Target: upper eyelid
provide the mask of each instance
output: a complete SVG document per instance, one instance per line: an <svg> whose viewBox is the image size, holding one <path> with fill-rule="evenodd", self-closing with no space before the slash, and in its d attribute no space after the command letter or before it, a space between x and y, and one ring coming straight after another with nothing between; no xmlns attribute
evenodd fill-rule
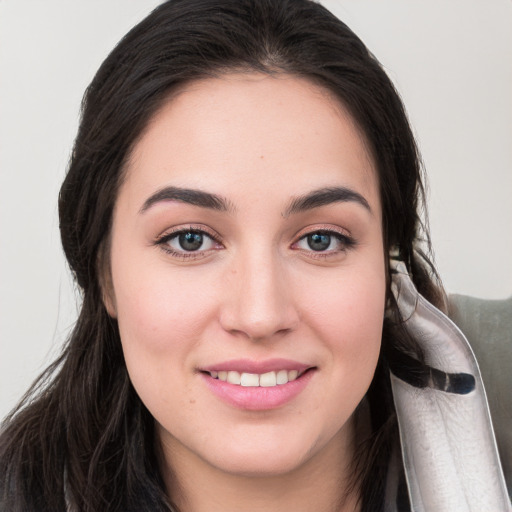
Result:
<svg viewBox="0 0 512 512"><path fill-rule="evenodd" d="M204 234L208 236L215 241L220 243L221 237L212 230L203 225L199 225L189 224L166 229L161 234L156 237L156 241L159 242L169 239L181 233L192 232L198 232Z"/></svg>
<svg viewBox="0 0 512 512"><path fill-rule="evenodd" d="M294 236L295 242L309 235L314 233L321 232L337 234L346 238L352 239L352 236L349 230L340 227L329 225L323 225L315 225L309 226L305 228L300 229Z"/></svg>
<svg viewBox="0 0 512 512"><path fill-rule="evenodd" d="M317 230L313 230L313 231L306 233L295 240L292 244L292 246L297 244L309 236L316 233L323 233L338 239L343 243L350 245L355 245L355 240L351 236L341 233L337 231Z"/></svg>

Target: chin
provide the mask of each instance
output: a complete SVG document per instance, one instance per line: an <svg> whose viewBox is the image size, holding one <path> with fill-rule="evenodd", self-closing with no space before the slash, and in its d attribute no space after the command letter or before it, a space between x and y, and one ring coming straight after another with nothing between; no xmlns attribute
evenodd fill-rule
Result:
<svg viewBox="0 0 512 512"><path fill-rule="evenodd" d="M276 433L263 428L259 432L255 429L242 436L226 435L223 442L216 445L217 449L207 455L210 464L218 469L227 473L248 477L272 477L289 474L307 465L310 460L315 458L329 442L320 433L288 431L284 435L282 430Z"/></svg>
<svg viewBox="0 0 512 512"><path fill-rule="evenodd" d="M274 450L259 449L256 447L250 451L246 451L232 454L229 458L225 456L214 461L214 465L223 472L244 477L274 477L291 473L298 469L306 462L308 454L300 452L297 450Z"/></svg>

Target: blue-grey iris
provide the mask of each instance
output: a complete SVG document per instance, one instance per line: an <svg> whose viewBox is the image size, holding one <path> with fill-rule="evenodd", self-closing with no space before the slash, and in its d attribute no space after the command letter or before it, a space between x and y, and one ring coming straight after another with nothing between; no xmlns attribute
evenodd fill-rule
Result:
<svg viewBox="0 0 512 512"><path fill-rule="evenodd" d="M188 251L196 251L200 249L203 243L203 236L201 233L193 232L188 232L179 234L179 244L182 249Z"/></svg>
<svg viewBox="0 0 512 512"><path fill-rule="evenodd" d="M314 233L307 236L307 241L308 245L312 250L317 251L322 251L326 250L329 246L331 242L331 237L329 234L321 233Z"/></svg>

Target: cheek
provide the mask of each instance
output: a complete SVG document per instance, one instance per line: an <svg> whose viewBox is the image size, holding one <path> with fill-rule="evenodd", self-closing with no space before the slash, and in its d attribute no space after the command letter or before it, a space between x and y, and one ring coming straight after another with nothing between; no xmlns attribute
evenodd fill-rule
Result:
<svg viewBox="0 0 512 512"><path fill-rule="evenodd" d="M123 345L126 349L136 350L137 347L155 353L167 351L171 348L179 349L180 341L185 335L190 339L194 339L194 331L198 326L196 314L192 317L189 305L190 299L186 290L180 290L175 284L171 287L166 287L164 282L156 282L146 281L137 286L131 287L124 285L116 294L119 326Z"/></svg>
<svg viewBox="0 0 512 512"><path fill-rule="evenodd" d="M191 365L190 358L195 346L199 343L205 324L212 315L213 304L210 296L194 281L187 279L186 273L172 273L157 262L132 262L125 253L123 258L117 259L113 275L118 323L124 355L128 371L133 384L146 406L151 410L157 406L154 402L157 397L165 402L176 399L169 394L169 390L181 385L184 370Z"/></svg>
<svg viewBox="0 0 512 512"><path fill-rule="evenodd" d="M382 264L382 269L377 265L374 271L340 271L339 275L333 279L326 279L322 286L308 287L312 291L302 298L307 305L303 310L307 316L307 323L317 334L332 355L332 373L344 381L344 386L365 387L371 382L380 351L385 307L385 292L386 288L384 268Z"/></svg>
<svg viewBox="0 0 512 512"><path fill-rule="evenodd" d="M202 321L209 316L213 305L211 295L200 276L192 276L190 272L171 269L163 261L134 261L126 256L119 258L114 268L116 271L113 276L118 320L123 344L128 348L142 347L146 350L156 353L174 349L178 350L183 343L192 344L201 331Z"/></svg>
<svg viewBox="0 0 512 512"><path fill-rule="evenodd" d="M358 345L363 339L380 337L384 316L386 287L384 269L382 264L382 272L379 266L373 271L353 269L341 269L337 274L328 274L322 279L317 276L304 286L298 288L296 293L302 295L302 300L308 305L302 309L318 327L332 333L345 333L352 332L351 336L344 340L347 343Z"/></svg>

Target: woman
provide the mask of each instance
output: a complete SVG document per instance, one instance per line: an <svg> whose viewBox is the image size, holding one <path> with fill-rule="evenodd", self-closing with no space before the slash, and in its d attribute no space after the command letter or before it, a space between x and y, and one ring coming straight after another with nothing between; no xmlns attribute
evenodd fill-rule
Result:
<svg viewBox="0 0 512 512"><path fill-rule="evenodd" d="M83 296L82 310L66 349L41 380L38 394L7 421L1 440L2 507L6 510L242 510L408 510L408 495L400 469L397 426L388 369L415 388L437 385L419 344L400 320L400 295L391 293L391 252L403 262L417 289L432 303L443 308L443 296L427 258L420 256L419 241L429 242L417 215L423 199L417 150L400 101L385 73L356 36L322 7L311 2L181 0L165 3L132 30L106 59L86 93L82 118L68 174L60 192L59 209L63 247ZM463 385L474 382L461 371Z"/></svg>

